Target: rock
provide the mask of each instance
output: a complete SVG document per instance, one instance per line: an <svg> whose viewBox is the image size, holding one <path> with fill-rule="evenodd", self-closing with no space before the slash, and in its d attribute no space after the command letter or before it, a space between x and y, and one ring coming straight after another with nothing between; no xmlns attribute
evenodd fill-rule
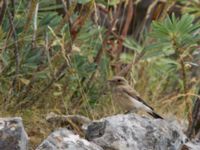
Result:
<svg viewBox="0 0 200 150"><path fill-rule="evenodd" d="M28 137L25 131L22 123L22 119L18 117L14 117L16 118L0 118L0 150L27 150L28 148Z"/></svg>
<svg viewBox="0 0 200 150"><path fill-rule="evenodd" d="M79 137L79 135L75 135L72 131L69 131L69 130L65 128L60 128L62 129L59 129L50 134L39 146L36 150L103 150L101 147L93 143Z"/></svg>
<svg viewBox="0 0 200 150"><path fill-rule="evenodd" d="M91 123L87 126L86 133L86 137L88 140L93 142L100 146L106 150L163 150L179 150L182 146L187 140L187 138L182 131L181 128L176 121L168 121L160 119L156 119L144 117L142 117L136 114L130 114L122 115L122 114L101 119L102 120Z"/></svg>
<svg viewBox="0 0 200 150"><path fill-rule="evenodd" d="M200 141L198 140L191 140L193 141L189 141L182 146L184 147L180 150L200 150ZM184 148L186 149L183 149Z"/></svg>

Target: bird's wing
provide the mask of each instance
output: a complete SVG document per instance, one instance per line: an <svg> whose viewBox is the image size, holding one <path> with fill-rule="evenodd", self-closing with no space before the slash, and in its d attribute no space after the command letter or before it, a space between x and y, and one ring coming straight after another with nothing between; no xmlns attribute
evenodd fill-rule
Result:
<svg viewBox="0 0 200 150"><path fill-rule="evenodd" d="M137 100L142 103L148 107L153 110L153 108L146 103L142 98L141 99L139 95L132 87L128 86L120 86L121 90L125 93Z"/></svg>

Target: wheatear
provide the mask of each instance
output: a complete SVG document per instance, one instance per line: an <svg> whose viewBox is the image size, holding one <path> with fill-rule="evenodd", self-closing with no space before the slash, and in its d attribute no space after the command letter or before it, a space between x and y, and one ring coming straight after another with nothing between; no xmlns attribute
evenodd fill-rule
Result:
<svg viewBox="0 0 200 150"><path fill-rule="evenodd" d="M153 108L146 103L142 98L140 98L138 93L129 85L127 80L124 78L120 76L115 76L110 80L108 80L112 89L112 93L114 101L118 104L121 109L129 112L132 111L136 111L141 110L146 112L155 118L158 118L163 119L161 116L154 112Z"/></svg>

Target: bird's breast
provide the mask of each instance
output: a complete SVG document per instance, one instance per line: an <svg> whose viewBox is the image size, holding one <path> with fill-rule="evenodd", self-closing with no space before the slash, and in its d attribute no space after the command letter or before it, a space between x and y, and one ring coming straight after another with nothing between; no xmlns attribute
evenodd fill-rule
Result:
<svg viewBox="0 0 200 150"><path fill-rule="evenodd" d="M135 109L135 107L133 103L129 98L128 96L124 94L119 91L115 91L113 94L113 99L116 104L122 109L127 111L131 111L131 110Z"/></svg>

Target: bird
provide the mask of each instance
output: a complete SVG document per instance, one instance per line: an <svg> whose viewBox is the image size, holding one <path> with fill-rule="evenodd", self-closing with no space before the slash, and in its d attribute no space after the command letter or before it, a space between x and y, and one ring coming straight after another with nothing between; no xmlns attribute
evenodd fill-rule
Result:
<svg viewBox="0 0 200 150"><path fill-rule="evenodd" d="M163 119L163 117L162 117L154 111L154 109L144 101L134 89L130 86L128 82L124 77L120 76L114 76L112 79L108 80L110 86L112 90L111 91L112 94L115 102L118 104L121 109L126 111L128 112L132 112L132 111L136 112L140 110L144 111L151 115L154 118L159 119Z"/></svg>

